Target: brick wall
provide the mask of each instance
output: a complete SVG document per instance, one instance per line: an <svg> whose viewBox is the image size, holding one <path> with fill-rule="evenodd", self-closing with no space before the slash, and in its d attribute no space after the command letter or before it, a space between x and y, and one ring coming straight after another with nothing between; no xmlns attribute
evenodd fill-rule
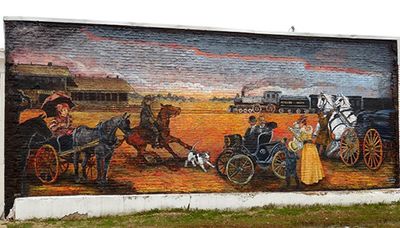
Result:
<svg viewBox="0 0 400 228"><path fill-rule="evenodd" d="M6 204L9 209L14 197L23 196L94 194L176 193L197 192L230 192L361 189L398 187L398 140L397 87L398 73L396 40L382 40L287 36L116 26L14 21L6 21L6 150L5 154ZM283 157L287 150L274 148L270 145L252 149L250 143L246 147L250 152L231 147L224 137L228 135L245 134L250 116L277 123L272 140L279 141L284 138L294 139L288 128L303 114L312 128L316 127L318 116L310 106L288 106L279 113L280 103L267 101L264 91L278 91L291 102L309 100L312 94L326 93L372 98L381 103L386 102L382 107L356 114L366 118L360 121L353 138L343 139L353 141L351 158L323 152L317 154L314 143L307 143L304 150L296 151L301 158L294 167L302 183L297 187L293 176L287 188L283 169L279 169L279 151ZM78 157L80 178L74 175L73 156L63 154L68 146L58 151L56 140L44 142L35 136L31 139L45 112L27 105L26 97L45 97L60 89L57 83L66 83L61 92L68 95L72 89L82 91L91 101L91 105L72 100L75 105L70 111L73 129L83 125L102 130L100 123L119 124L129 118L131 128L138 126L146 94L156 98L151 105L154 116L158 115L164 136L160 138L163 148L156 149L153 128L127 133L125 142L115 145L98 146L96 152L89 150ZM210 163L226 164L230 158L231 169L226 172L223 164L218 171L206 164L206 173L201 168L184 165L191 147L196 144L198 153L208 152ZM374 150L378 155L364 159L363 150L372 149L362 144L371 138L367 133L369 129L377 129L382 140L377 139ZM125 94L129 102L121 107L107 100L107 94ZM75 81L82 77L92 79L91 86L80 87ZM83 175L81 164L87 154L87 180ZM120 84L103 85L108 79L125 80ZM243 164L241 178L234 175L234 169ZM243 90L246 98L235 102L233 98ZM49 126L54 118L48 116L42 120ZM123 129L116 132L117 141L123 138ZM107 178L97 177L98 172L107 172ZM96 169L96 164L103 166L109 164L109 168ZM230 150L244 155L234 157ZM13 70L16 66L24 66L22 70ZM172 144L169 148L163 140L168 140ZM306 172L317 173L318 179ZM96 94L110 89L106 94ZM140 145L149 142L146 148ZM255 104L261 108L258 113Z"/></svg>

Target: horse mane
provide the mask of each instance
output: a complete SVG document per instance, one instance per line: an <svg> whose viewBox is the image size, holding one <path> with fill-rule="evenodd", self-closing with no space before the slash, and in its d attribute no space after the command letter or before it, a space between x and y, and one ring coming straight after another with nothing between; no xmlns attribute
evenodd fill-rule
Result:
<svg viewBox="0 0 400 228"><path fill-rule="evenodd" d="M160 121L164 118L166 117L163 115L164 110L166 110L166 107L170 107L172 105L163 105L157 115L157 120L161 120Z"/></svg>

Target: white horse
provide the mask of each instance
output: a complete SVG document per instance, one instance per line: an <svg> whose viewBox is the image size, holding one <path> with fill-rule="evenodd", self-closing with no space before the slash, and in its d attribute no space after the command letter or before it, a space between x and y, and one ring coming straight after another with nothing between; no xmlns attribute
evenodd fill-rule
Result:
<svg viewBox="0 0 400 228"><path fill-rule="evenodd" d="M342 94L338 94L335 103L335 105L339 110L343 117L343 119L346 123L352 127L354 127L356 123L357 119L357 118L355 115L351 106L351 104L348 98Z"/></svg>
<svg viewBox="0 0 400 228"><path fill-rule="evenodd" d="M328 146L326 152L326 156L329 158L339 158L339 152L340 140L344 132L347 128L351 128L355 126L357 118L354 114L350 104L349 99L342 94L338 94L335 101L332 95L321 93L319 97L317 107L325 113L329 112L333 110L333 113L330 118L328 124L328 128L333 138L331 142ZM316 132L320 127L317 125Z"/></svg>

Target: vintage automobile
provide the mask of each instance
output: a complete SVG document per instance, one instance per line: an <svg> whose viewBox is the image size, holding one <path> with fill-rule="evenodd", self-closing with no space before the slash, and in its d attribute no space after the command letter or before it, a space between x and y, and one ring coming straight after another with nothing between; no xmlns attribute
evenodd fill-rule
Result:
<svg viewBox="0 0 400 228"><path fill-rule="evenodd" d="M232 183L243 185L250 182L255 172L255 165L264 170L271 166L274 175L281 179L285 179L285 156L284 149L286 145L280 141L272 142L271 141L273 134L272 130L269 132L265 132L258 135L256 142L245 142L241 135L237 134L227 135L224 138L224 149L218 157L216 161L216 166L218 174L229 179Z"/></svg>

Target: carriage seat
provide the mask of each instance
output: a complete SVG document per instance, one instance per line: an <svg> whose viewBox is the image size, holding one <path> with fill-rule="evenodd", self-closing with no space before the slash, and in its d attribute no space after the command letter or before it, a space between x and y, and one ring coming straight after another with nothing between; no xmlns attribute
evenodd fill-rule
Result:
<svg viewBox="0 0 400 228"><path fill-rule="evenodd" d="M54 149L58 152L69 150L73 148L73 142L72 135L65 135L63 136L53 137L48 140L47 144L49 144L54 147Z"/></svg>

